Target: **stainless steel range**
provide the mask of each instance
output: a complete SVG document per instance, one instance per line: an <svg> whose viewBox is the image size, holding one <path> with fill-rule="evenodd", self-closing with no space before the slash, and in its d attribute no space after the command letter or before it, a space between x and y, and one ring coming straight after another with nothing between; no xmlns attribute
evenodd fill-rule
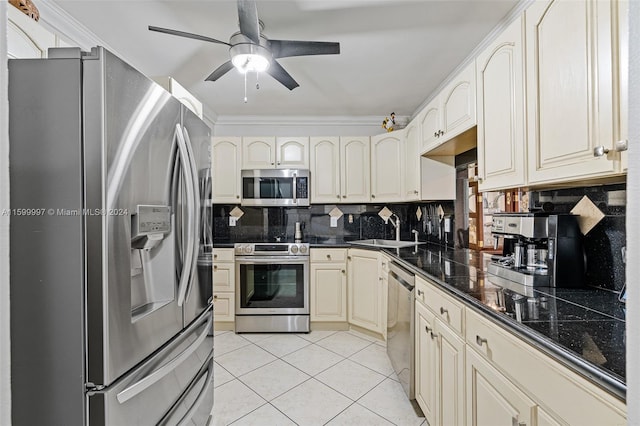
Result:
<svg viewBox="0 0 640 426"><path fill-rule="evenodd" d="M239 243L235 246L236 264L236 309L235 322L236 332L310 332L309 305L309 243Z"/></svg>

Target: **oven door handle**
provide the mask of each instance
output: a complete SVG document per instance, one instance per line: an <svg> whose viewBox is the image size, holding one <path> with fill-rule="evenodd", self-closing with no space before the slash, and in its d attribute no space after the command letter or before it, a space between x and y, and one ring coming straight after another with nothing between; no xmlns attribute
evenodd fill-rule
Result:
<svg viewBox="0 0 640 426"><path fill-rule="evenodd" d="M236 263L249 264L273 264L277 263L284 264L305 264L309 263L309 257L307 256L302 257L284 256L257 256L249 257L245 256L241 257L239 256L235 256Z"/></svg>

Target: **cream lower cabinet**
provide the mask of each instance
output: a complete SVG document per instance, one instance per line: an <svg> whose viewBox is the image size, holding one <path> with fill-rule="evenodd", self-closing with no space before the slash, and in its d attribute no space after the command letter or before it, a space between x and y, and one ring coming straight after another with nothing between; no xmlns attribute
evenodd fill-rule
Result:
<svg viewBox="0 0 640 426"><path fill-rule="evenodd" d="M311 249L310 258L310 322L347 322L347 275L346 254L348 249Z"/></svg>
<svg viewBox="0 0 640 426"><path fill-rule="evenodd" d="M512 426L533 426L532 415L537 405L480 356L471 349L466 352L467 388L467 424L471 426L495 426L499 425Z"/></svg>
<svg viewBox="0 0 640 426"><path fill-rule="evenodd" d="M214 323L231 323L235 322L235 274L234 249L218 248L213 249L213 283Z"/></svg>
<svg viewBox="0 0 640 426"><path fill-rule="evenodd" d="M415 351L416 399L430 425L453 426L465 424L465 413L464 409L465 393L465 343L459 332L450 327L440 316L447 316L443 308L442 313L433 311L433 303L424 303L429 300L434 291L428 282L418 277L416 281L415 330Z"/></svg>
<svg viewBox="0 0 640 426"><path fill-rule="evenodd" d="M348 260L347 264L348 276L348 319L349 323L383 335L386 325L383 321L385 309L383 294L383 281L380 268L379 253L375 251L356 249L348 249Z"/></svg>

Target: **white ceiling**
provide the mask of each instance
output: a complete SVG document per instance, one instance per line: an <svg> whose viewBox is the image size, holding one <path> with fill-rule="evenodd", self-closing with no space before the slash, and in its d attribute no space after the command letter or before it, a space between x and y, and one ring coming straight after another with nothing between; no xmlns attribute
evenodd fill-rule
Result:
<svg viewBox="0 0 640 426"><path fill-rule="evenodd" d="M282 58L278 60L301 86L290 91L265 74L260 79L260 89L256 91L254 74L248 78L248 103L243 102L244 78L234 69L216 82L204 82L211 71L230 58L227 46L148 31L148 24L200 34L225 41L237 30L237 7L234 0L163 1L157 0L55 0L55 3L137 68L149 76L171 75L204 103L206 114L213 116L384 116L394 110L399 116L412 115L431 93L472 51L518 2L518 0L443 0L439 1L357 0L258 0L258 13L265 26L264 33L268 38L341 42L341 55Z"/></svg>

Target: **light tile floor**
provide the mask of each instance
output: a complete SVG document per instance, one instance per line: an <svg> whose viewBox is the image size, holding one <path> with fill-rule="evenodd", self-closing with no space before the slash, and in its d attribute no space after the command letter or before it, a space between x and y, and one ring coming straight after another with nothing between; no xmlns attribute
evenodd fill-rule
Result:
<svg viewBox="0 0 640 426"><path fill-rule="evenodd" d="M214 404L213 413L214 425L249 425L264 426L297 425L303 426L324 425L374 426L379 425L417 426L426 424L424 417L418 416L404 393L391 366L383 343L363 334L350 331L314 331L308 334L235 334L231 332L216 332L214 339Z"/></svg>

